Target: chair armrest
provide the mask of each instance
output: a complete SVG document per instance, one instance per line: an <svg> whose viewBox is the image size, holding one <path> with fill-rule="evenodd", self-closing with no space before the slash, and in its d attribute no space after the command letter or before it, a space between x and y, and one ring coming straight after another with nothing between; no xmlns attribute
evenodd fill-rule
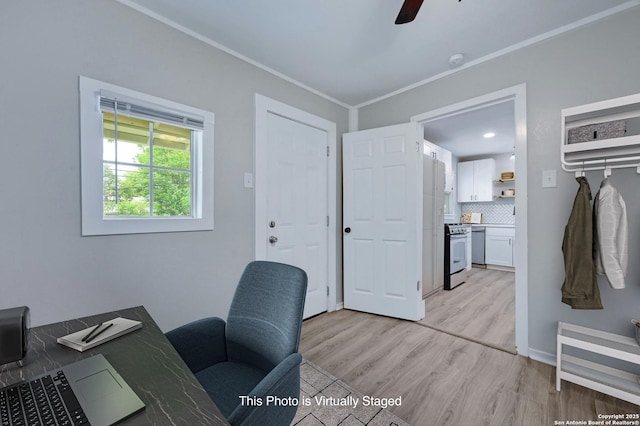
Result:
<svg viewBox="0 0 640 426"><path fill-rule="evenodd" d="M289 425L295 416L298 406L271 403L270 406L266 404L268 395L286 399L290 397L300 399L300 365L302 358L298 352L290 355L281 362L259 382L249 395L263 401L263 405L258 407L240 404L231 414L228 419L229 423L234 426L245 425L267 424L272 426Z"/></svg>
<svg viewBox="0 0 640 426"><path fill-rule="evenodd" d="M164 334L187 365L194 374L210 366L227 360L225 332L225 321L216 317L211 317L195 321L177 328Z"/></svg>

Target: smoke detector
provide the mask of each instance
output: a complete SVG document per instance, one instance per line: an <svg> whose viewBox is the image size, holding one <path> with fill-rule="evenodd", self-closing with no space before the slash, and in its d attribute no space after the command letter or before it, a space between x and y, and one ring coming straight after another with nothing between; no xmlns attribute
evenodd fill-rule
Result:
<svg viewBox="0 0 640 426"><path fill-rule="evenodd" d="M455 67L453 68L461 66L464 62L464 55L460 53L452 55L449 59L449 62L450 66Z"/></svg>

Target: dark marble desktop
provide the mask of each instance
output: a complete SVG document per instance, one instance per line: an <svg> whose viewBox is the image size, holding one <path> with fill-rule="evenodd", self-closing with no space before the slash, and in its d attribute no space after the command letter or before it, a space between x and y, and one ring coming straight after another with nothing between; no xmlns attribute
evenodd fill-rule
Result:
<svg viewBox="0 0 640 426"><path fill-rule="evenodd" d="M131 308L53 324L32 328L28 352L21 369L15 362L0 366L0 387L7 386L96 354L103 354L145 404L146 408L141 412L122 422L123 425L176 425L180 426L215 425L227 425L226 420L174 349L143 306ZM142 328L83 352L60 345L55 341L58 337L91 327L117 317L122 317L143 322Z"/></svg>

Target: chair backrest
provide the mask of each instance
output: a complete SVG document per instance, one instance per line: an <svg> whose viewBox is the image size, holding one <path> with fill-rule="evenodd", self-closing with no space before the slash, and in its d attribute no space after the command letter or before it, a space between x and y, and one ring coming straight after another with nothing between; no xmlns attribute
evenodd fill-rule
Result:
<svg viewBox="0 0 640 426"><path fill-rule="evenodd" d="M289 265L264 261L255 261L247 265L236 289L227 320L226 332L227 354L229 361L246 363L259 368L264 371L269 371L289 355L298 351L307 285L307 275L302 269Z"/></svg>

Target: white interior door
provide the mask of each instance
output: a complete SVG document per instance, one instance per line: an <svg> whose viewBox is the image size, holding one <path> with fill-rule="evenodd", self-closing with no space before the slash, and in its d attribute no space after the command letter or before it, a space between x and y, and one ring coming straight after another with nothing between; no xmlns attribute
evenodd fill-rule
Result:
<svg viewBox="0 0 640 426"><path fill-rule="evenodd" d="M267 238L263 242L266 246L266 259L296 266L306 270L308 277L308 287L304 313L305 318L327 310L328 302L328 229L327 216L328 212L327 179L328 168L327 143L327 132L317 128L268 112L267 123L267 221L263 225L266 229Z"/></svg>
<svg viewBox="0 0 640 426"><path fill-rule="evenodd" d="M417 122L344 134L343 140L343 187L344 303L345 308L411 320L418 320L424 317L425 307L422 297L422 171L423 148Z"/></svg>

